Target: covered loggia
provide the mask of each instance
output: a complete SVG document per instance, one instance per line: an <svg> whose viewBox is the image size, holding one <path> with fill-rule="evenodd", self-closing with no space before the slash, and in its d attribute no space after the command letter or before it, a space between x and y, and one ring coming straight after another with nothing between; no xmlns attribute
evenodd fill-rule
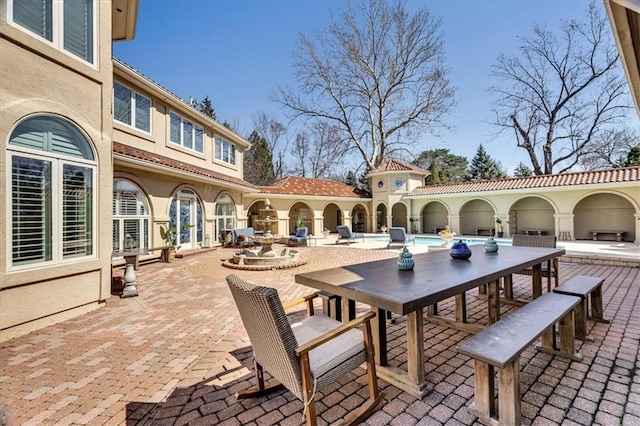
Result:
<svg viewBox="0 0 640 426"><path fill-rule="evenodd" d="M509 210L509 227L511 234L533 232L541 232L548 235L555 235L555 221L554 216L556 212L553 205L547 200L543 198L535 196L527 196L515 202Z"/></svg>
<svg viewBox="0 0 640 426"><path fill-rule="evenodd" d="M448 211L446 206L440 202L434 201L425 205L421 213L422 233L436 233L439 229L449 225L448 220Z"/></svg>
<svg viewBox="0 0 640 426"><path fill-rule="evenodd" d="M392 206L392 222L391 226L398 227L403 227L407 232L411 232L410 228L407 225L407 206L403 203L399 202Z"/></svg>
<svg viewBox="0 0 640 426"><path fill-rule="evenodd" d="M336 232L336 227L343 224L342 212L338 205L334 203L330 203L324 208L323 213L323 229L329 230L331 232Z"/></svg>
<svg viewBox="0 0 640 426"><path fill-rule="evenodd" d="M475 199L467 202L460 208L460 233L466 235L486 235L492 233L496 226L494 217L495 213L495 210L489 202L481 199Z"/></svg>
<svg viewBox="0 0 640 426"><path fill-rule="evenodd" d="M297 202L291 206L289 210L289 234L295 234L297 227L307 227L309 234L313 235L315 231L313 228L313 210L305 203L301 202Z"/></svg>
<svg viewBox="0 0 640 426"><path fill-rule="evenodd" d="M578 202L573 210L574 218L574 238L578 240L590 240L593 238L591 231L625 231L622 240L632 242L636 240L635 229L635 220L636 209L630 200L620 195L612 193L596 193L587 196ZM603 233L597 236L598 240L616 240L616 235Z"/></svg>

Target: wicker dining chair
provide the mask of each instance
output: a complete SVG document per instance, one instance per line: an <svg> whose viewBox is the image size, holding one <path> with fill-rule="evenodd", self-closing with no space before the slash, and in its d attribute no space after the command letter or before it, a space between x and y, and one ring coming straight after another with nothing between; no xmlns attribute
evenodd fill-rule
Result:
<svg viewBox="0 0 640 426"><path fill-rule="evenodd" d="M369 398L360 408L349 415L343 424L355 424L368 417L385 395L378 390L375 366L370 321L376 313L370 312L344 324L323 315L314 315L311 297L306 298L309 316L299 323L289 324L282 304L276 290L269 287L257 286L233 274L225 277L229 286L252 345L257 385L235 395L240 399L260 396L283 386L304 402L307 425L316 425L315 393L348 373L366 361L367 366ZM265 385L263 371L267 371L277 382ZM361 325L362 331L354 328Z"/></svg>
<svg viewBox="0 0 640 426"><path fill-rule="evenodd" d="M534 247L556 248L556 237L552 235L536 235L514 234L512 241L512 246ZM551 261L547 262L542 265L542 276L547 278L547 292L551 292L551 278L554 278L555 287L558 287L559 281L559 262L557 258L555 258ZM530 267L516 273L518 274L527 275L532 275L534 270ZM505 288L505 293L509 292L510 289ZM505 287L508 285L505 282Z"/></svg>

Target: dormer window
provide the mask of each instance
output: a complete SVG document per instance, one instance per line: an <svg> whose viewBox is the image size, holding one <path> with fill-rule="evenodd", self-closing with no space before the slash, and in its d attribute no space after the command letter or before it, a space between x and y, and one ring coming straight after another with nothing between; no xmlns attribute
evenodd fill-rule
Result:
<svg viewBox="0 0 640 426"><path fill-rule="evenodd" d="M94 0L8 0L9 22L36 35L56 48L71 54L91 64L95 64L95 57L94 53L96 41L95 4Z"/></svg>

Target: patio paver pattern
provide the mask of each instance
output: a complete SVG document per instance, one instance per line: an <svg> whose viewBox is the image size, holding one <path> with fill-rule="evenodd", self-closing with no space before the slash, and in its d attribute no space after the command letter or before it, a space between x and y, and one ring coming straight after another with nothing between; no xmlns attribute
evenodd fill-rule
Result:
<svg viewBox="0 0 640 426"><path fill-rule="evenodd" d="M0 424L53 425L89 424L298 425L303 423L303 404L286 390L266 397L237 401L233 393L249 386L253 377L251 370L251 347L224 278L233 272L259 284L276 287L285 302L313 291L294 282L293 273L398 256L397 252L325 246L300 249L309 263L294 270L256 271L236 271L222 267L222 261L232 255L232 249L221 249L179 259L170 264L152 263L141 266L138 272L139 297L123 299L112 297L104 308L0 344ZM561 283L575 275L593 275L606 277L604 288L605 315L612 323L588 323L594 342L576 342L584 360L576 362L528 349L521 358L523 415L528 424L605 425L640 425L640 268L560 263ZM365 423L371 425L479 425L466 408L473 397L473 361L455 351L455 346L469 334L433 324L425 318L425 370L434 390L421 401L379 380L387 398ZM365 370L360 368L318 394L319 424L331 424L340 420L367 398ZM390 364L405 367L404 320L400 318L389 329ZM486 304L469 291L467 312L471 321L486 322ZM527 291L531 277L515 276L515 287L521 294ZM441 313L453 313L453 299L438 306ZM290 311L292 320L304 315L302 307Z"/></svg>

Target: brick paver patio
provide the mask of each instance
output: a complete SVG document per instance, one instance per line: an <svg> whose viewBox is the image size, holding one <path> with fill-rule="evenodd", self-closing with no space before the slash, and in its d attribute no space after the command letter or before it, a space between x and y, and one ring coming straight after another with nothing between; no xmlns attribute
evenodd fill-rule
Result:
<svg viewBox="0 0 640 426"><path fill-rule="evenodd" d="M53 425L90 424L297 425L303 423L302 403L287 391L238 403L233 393L250 385L251 348L223 277L233 272L259 283L277 288L285 302L312 291L293 282L293 273L332 266L398 256L388 251L326 246L300 249L309 262L294 270L256 272L228 270L220 265L233 251L221 249L177 260L171 264L153 263L141 266L138 272L139 297L125 299L111 298L105 308L0 344L0 424ZM529 349L522 355L522 411L526 422L535 425L561 424L572 425L640 425L640 268L561 263L561 282L577 274L607 277L604 286L605 315L612 323L589 325L594 342L578 342L576 346L585 359L578 363ZM421 401L380 380L387 398L365 423L372 425L472 425L478 422L466 409L473 396L473 363L455 350L456 344L467 337L466 333L432 324L425 319L426 364L427 378L434 390ZM318 395L319 424L331 424L342 419L366 397L364 370L358 369ZM403 331L404 321L401 317L389 330L390 362L401 367L406 361ZM472 321L485 322L484 303L468 293L468 315ZM516 288L524 292L531 277L515 276ZM438 306L443 313L452 313L453 303L451 299ZM291 311L292 319L305 314L301 311Z"/></svg>

